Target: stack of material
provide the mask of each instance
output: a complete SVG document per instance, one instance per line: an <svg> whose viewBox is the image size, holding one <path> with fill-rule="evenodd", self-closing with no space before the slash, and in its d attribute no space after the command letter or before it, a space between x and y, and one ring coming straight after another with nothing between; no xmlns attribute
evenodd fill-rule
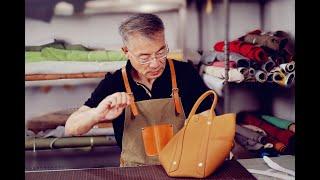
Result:
<svg viewBox="0 0 320 180"><path fill-rule="evenodd" d="M73 108L60 111L50 113L37 117L35 117L27 121L25 147L26 150L31 150L61 148L81 147L90 146L95 146L116 145L116 141L114 135L114 131L111 122L101 123L95 126L88 132L82 135L77 137L73 137L65 135L65 130L64 126L68 118L77 108Z"/></svg>
<svg viewBox="0 0 320 180"><path fill-rule="evenodd" d="M237 114L237 119L236 134L235 138L236 142L243 146L243 147L249 151L253 151L259 154L261 157L265 155L272 156L277 156L280 154L294 154L295 134L295 123L291 121L267 115L263 115L258 113L242 111Z"/></svg>
<svg viewBox="0 0 320 180"><path fill-rule="evenodd" d="M25 49L25 79L29 81L43 80L64 79L93 78L102 78L109 72L111 73L125 66L127 59L124 53L120 49L116 50L95 49L91 49L79 44L70 44L61 40L56 40L55 42L38 46L27 46ZM172 58L178 60L182 59L182 52L173 52L168 54L168 58Z"/></svg>
<svg viewBox="0 0 320 180"><path fill-rule="evenodd" d="M70 44L64 41L59 40L55 40L55 42L39 46L27 46L25 49L25 73L26 77L25 79L29 81L40 80L65 79L66 78L98 78L104 77L107 72L113 72L118 69L125 65L127 59L123 53L119 50L112 50L90 49L84 46L76 44Z"/></svg>
<svg viewBox="0 0 320 180"><path fill-rule="evenodd" d="M295 77L295 63L293 59L293 56L288 47L289 37L285 32L280 31L264 33L259 30L255 30L233 41L229 42L229 47L230 51L229 58L229 77L228 81L237 83L244 82L257 82L261 83L268 82L276 83L282 86L290 86L294 83ZM201 57L202 68L204 80L208 86L218 91L222 91L216 88L220 87L225 78L225 65L224 42L222 41L217 43L213 46L213 50L205 54Z"/></svg>

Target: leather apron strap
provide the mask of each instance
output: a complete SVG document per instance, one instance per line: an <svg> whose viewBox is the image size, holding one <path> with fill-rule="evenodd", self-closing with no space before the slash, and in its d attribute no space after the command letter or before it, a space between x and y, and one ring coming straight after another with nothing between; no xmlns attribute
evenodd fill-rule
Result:
<svg viewBox="0 0 320 180"><path fill-rule="evenodd" d="M133 101L130 106L133 114L135 116L137 116L139 113L136 105L135 102L134 96L131 90L128 79L126 69L125 67L122 67L122 76L123 78L126 91L128 94L128 95L132 97Z"/></svg>
<svg viewBox="0 0 320 180"><path fill-rule="evenodd" d="M169 64L170 68L171 75L172 87L172 95L174 100L176 111L178 114L182 113L182 105L180 104L179 95L179 89L177 88L176 75L173 62L172 59L168 59Z"/></svg>

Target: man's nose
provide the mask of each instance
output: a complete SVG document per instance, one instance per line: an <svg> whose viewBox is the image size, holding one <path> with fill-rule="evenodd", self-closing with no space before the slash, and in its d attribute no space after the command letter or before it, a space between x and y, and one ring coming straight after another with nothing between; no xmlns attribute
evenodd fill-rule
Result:
<svg viewBox="0 0 320 180"><path fill-rule="evenodd" d="M154 54L150 57L151 59L149 66L151 67L155 67L159 66L159 61L155 56Z"/></svg>

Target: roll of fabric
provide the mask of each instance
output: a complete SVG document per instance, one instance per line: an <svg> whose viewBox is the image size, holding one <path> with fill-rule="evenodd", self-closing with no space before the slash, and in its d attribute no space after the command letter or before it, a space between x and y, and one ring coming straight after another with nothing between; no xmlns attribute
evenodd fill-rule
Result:
<svg viewBox="0 0 320 180"><path fill-rule="evenodd" d="M254 77L256 73L256 70L255 69L250 67L248 70L249 74L247 75Z"/></svg>
<svg viewBox="0 0 320 180"><path fill-rule="evenodd" d="M219 67L209 66L205 66L203 70L204 72L208 74L216 77L221 79L225 79L225 68ZM235 82L239 83L243 81L244 80L244 76L236 69L235 68L231 68L229 71L229 82Z"/></svg>
<svg viewBox="0 0 320 180"><path fill-rule="evenodd" d="M236 125L236 133L241 135L242 136L254 141L262 144L266 144L267 143L266 141L266 137L262 134L260 134L249 129L241 126L237 124Z"/></svg>
<svg viewBox="0 0 320 180"><path fill-rule="evenodd" d="M284 48L288 41L288 39L286 38L282 38L274 36L267 34L260 35L256 34L247 34L246 36L245 34L244 41L246 42L254 44L261 46L264 46L274 50L277 51L280 49Z"/></svg>
<svg viewBox="0 0 320 180"><path fill-rule="evenodd" d="M98 136L93 137L75 137L55 138L32 138L26 139L25 144L25 148L26 150L30 150L35 149L35 150L46 149L69 148L83 147L87 147L92 146L90 147L99 146L105 146L116 145L116 141L114 136Z"/></svg>
<svg viewBox="0 0 320 180"><path fill-rule="evenodd" d="M267 122L279 128L284 129L289 129L289 126L294 123L294 122L287 120L279 118L272 116L266 115L262 115L261 118Z"/></svg>
<svg viewBox="0 0 320 180"><path fill-rule="evenodd" d="M265 136L267 136L267 133L262 129L258 127L253 125L244 124L242 125L241 126L252 130L261 134Z"/></svg>
<svg viewBox="0 0 320 180"><path fill-rule="evenodd" d="M261 69L266 72L269 72L274 68L275 64L273 60L271 59L268 60L268 61L263 64L262 63Z"/></svg>
<svg viewBox="0 0 320 180"><path fill-rule="evenodd" d="M243 67L248 68L250 65L249 60L245 59L240 59L239 61L238 59L237 66L238 67Z"/></svg>
<svg viewBox="0 0 320 180"><path fill-rule="evenodd" d="M214 90L219 96L222 96L222 93L224 80L208 74L204 73L202 76L204 82L209 88Z"/></svg>
<svg viewBox="0 0 320 180"><path fill-rule="evenodd" d="M238 67L237 70L242 74L243 74L244 77L247 77L249 73L249 68L243 67Z"/></svg>
<svg viewBox="0 0 320 180"><path fill-rule="evenodd" d="M257 71L256 71L255 75L256 81L261 82L259 83L263 83L266 82L267 78L267 73L263 72L265 71L259 70Z"/></svg>
<svg viewBox="0 0 320 180"><path fill-rule="evenodd" d="M273 73L267 73L267 80L266 81L270 83L274 82L273 81Z"/></svg>
<svg viewBox="0 0 320 180"><path fill-rule="evenodd" d="M256 61L261 64L267 61L268 60L267 55L262 48L254 46L254 45L236 40L229 43L229 48L231 52L238 53L248 58ZM224 51L224 43L222 40L221 42L217 42L214 46L214 50L222 52Z"/></svg>
<svg viewBox="0 0 320 180"><path fill-rule="evenodd" d="M200 61L205 65L211 65L214 60L215 62L217 55L216 51L210 51L208 52L203 52L205 53L201 56Z"/></svg>
<svg viewBox="0 0 320 180"><path fill-rule="evenodd" d="M267 132L269 136L273 137L283 143L287 146L291 137L293 137L294 133L288 130L283 130L272 125L268 123L249 113L244 113L240 116L242 117L236 120L241 122L238 123L244 124L248 124L253 125L259 127Z"/></svg>
<svg viewBox="0 0 320 180"><path fill-rule="evenodd" d="M225 61L214 61L212 64L212 66L219 67L225 67ZM237 67L236 62L232 61L229 61L229 68L236 68Z"/></svg>
<svg viewBox="0 0 320 180"><path fill-rule="evenodd" d="M54 129L48 129L44 131L41 131L37 133L34 133L34 132L30 130L26 130L26 133L28 137L45 138L52 137L56 137L60 138L65 137L72 137L69 135L65 135L65 127L63 126L59 126ZM88 136L101 136L110 135L114 135L114 130L111 123L109 123L103 127L95 127L91 129L86 133L81 135L81 137ZM107 126L109 127L106 127Z"/></svg>
<svg viewBox="0 0 320 180"><path fill-rule="evenodd" d="M267 135L266 140L268 143L272 143L273 144L273 148L279 152L281 153L285 152L286 148L287 148L284 143L283 143L278 140L277 140L274 138L270 136L268 136Z"/></svg>
<svg viewBox="0 0 320 180"><path fill-rule="evenodd" d="M261 158L263 158L265 156L271 157L275 157L279 156L279 153L273 148L262 148L260 149L259 149L258 153Z"/></svg>
<svg viewBox="0 0 320 180"><path fill-rule="evenodd" d="M249 61L249 67L254 69L257 70L261 69L261 65L255 61Z"/></svg>
<svg viewBox="0 0 320 180"><path fill-rule="evenodd" d="M295 72L290 72L292 73L287 74L285 78L285 86L288 86L289 87L294 83L295 79Z"/></svg>
<svg viewBox="0 0 320 180"><path fill-rule="evenodd" d="M278 71L276 72L274 72L273 75L273 82L274 82L282 86L286 86L287 85L285 73L284 75L282 72Z"/></svg>
<svg viewBox="0 0 320 180"><path fill-rule="evenodd" d="M103 50L91 51L69 50L50 48L52 47L46 47L41 50L41 55L35 55L35 52L25 52L25 57L27 58L24 60L28 63L33 62L46 61L50 60L53 61L99 61L97 62L104 61L126 61L127 59L123 52L119 51L107 51Z"/></svg>
<svg viewBox="0 0 320 180"><path fill-rule="evenodd" d="M264 147L264 145L260 143L246 137L241 135L241 134L236 133L235 136L235 138L236 142L243 146L248 150L258 150Z"/></svg>
<svg viewBox="0 0 320 180"><path fill-rule="evenodd" d="M238 53L230 52L229 53L229 60L232 61L236 62L236 63L240 60L245 60L249 61L249 59L245 57ZM225 59L225 54L224 52L214 51L215 53L215 58L220 61L224 61Z"/></svg>
<svg viewBox="0 0 320 180"><path fill-rule="evenodd" d="M293 72L295 69L295 61L290 61L292 62L281 64L280 63L280 67L284 72L288 73Z"/></svg>

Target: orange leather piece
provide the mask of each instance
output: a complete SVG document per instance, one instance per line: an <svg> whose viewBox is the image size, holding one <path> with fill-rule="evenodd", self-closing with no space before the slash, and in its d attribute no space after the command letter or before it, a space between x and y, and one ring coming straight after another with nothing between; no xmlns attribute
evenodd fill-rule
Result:
<svg viewBox="0 0 320 180"><path fill-rule="evenodd" d="M134 96L131 90L128 79L127 74L125 67L122 67L122 75L124 82L124 86L125 84L126 91L133 99L133 103L130 105L133 115L136 116L139 114L138 111L137 107L135 103Z"/></svg>
<svg viewBox="0 0 320 180"><path fill-rule="evenodd" d="M224 161L228 157L233 145L236 123L236 117L235 113L230 113L217 116L215 115L214 110L217 103L217 95L214 91L210 90L199 97L192 109L183 128L176 134L173 137L163 149L159 152L159 159L167 174L172 177L188 177L203 178L208 176L214 172ZM207 96L214 94L214 100L210 110L204 113L196 114L195 113L200 104Z"/></svg>
<svg viewBox="0 0 320 180"><path fill-rule="evenodd" d="M179 99L179 95L178 91L179 89L177 88L176 75L173 63L171 59L168 59L169 64L170 68L171 75L172 87L172 93L174 100L175 105L177 113L180 114L182 111L182 105L180 103Z"/></svg>
<svg viewBox="0 0 320 180"><path fill-rule="evenodd" d="M279 142L278 142L274 144L274 147L277 151L281 152L285 152L283 151L287 148L286 147L283 143Z"/></svg>
<svg viewBox="0 0 320 180"><path fill-rule="evenodd" d="M169 141L173 136L173 126L170 124L160 124L162 125L147 126L149 127L142 128L142 136L145 149L145 152L147 156L154 156L158 155L158 154Z"/></svg>

